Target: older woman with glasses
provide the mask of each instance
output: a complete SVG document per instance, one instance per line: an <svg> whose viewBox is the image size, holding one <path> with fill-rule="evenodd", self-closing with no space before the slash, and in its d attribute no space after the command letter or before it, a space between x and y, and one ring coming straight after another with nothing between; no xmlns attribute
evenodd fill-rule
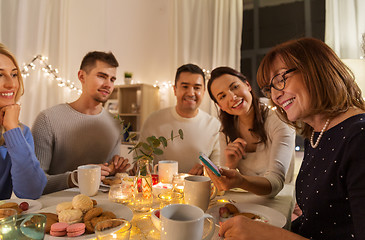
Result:
<svg viewBox="0 0 365 240"><path fill-rule="evenodd" d="M274 111L270 110L267 105L254 94L250 85L246 78L240 73L233 69L228 67L218 67L211 72L211 77L208 83L208 91L211 98L220 108L219 117L221 121L222 125L220 137L221 153L221 165L225 165L231 169L237 169L240 171L232 170L222 170L223 177L219 178L211 175L211 177L217 187L221 190L227 190L238 187L259 195L270 197L277 195L283 187L286 179L290 182L293 175L294 158L295 136L295 131L277 117Z"/></svg>
<svg viewBox="0 0 365 240"><path fill-rule="evenodd" d="M292 223L292 232L255 222L243 217L235 217L224 223L221 228L219 234L227 239L318 239L322 240L327 239L365 239L365 183L364 179L365 173L365 104L351 71L326 44L319 40L308 38L304 38L286 42L275 47L266 55L260 65L257 76L258 84L277 107L277 112L282 119L296 128L305 138L305 150L303 162L296 181L296 196L297 202L303 214Z"/></svg>

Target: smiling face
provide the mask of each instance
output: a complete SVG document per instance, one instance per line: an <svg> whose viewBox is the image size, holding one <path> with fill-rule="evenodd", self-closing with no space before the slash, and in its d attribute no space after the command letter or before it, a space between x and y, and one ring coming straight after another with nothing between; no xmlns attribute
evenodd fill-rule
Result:
<svg viewBox="0 0 365 240"><path fill-rule="evenodd" d="M223 74L212 82L210 89L220 108L229 114L239 116L248 114L250 110L252 103L251 86L246 82L244 82L237 77L229 74Z"/></svg>
<svg viewBox="0 0 365 240"><path fill-rule="evenodd" d="M15 65L10 58L5 55L1 54L0 55L0 107L5 107L3 106L11 105L15 103L15 97L18 91L19 87L19 83L18 74L20 74L17 69Z"/></svg>
<svg viewBox="0 0 365 240"><path fill-rule="evenodd" d="M299 71L295 71L288 74L285 87L283 90L279 91L271 87L271 97L273 102L280 107L286 112L288 120L291 121L295 121L300 120L304 121L310 108L310 98L309 93L304 83L302 75ZM270 76L271 78L278 74L285 72L289 69L280 57L276 57L272 65L272 71L270 71Z"/></svg>
<svg viewBox="0 0 365 240"><path fill-rule="evenodd" d="M90 96L93 100L97 102L102 103L106 102L113 91L114 87L114 83L116 79L116 68L111 66L104 62L97 60L94 68L91 68L88 73L86 71L82 70L79 71L79 78L82 83L83 87L83 94Z"/></svg>
<svg viewBox="0 0 365 240"><path fill-rule="evenodd" d="M204 94L205 89L204 82L202 75L188 72L182 72L179 77L177 83L174 87L174 90L177 101L176 109L179 115L183 117L190 118L195 116L198 112L198 108L202 101Z"/></svg>

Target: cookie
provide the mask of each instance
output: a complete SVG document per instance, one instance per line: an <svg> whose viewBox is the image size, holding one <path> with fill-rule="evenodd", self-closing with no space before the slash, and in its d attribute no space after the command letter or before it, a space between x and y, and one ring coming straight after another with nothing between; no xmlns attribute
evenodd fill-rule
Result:
<svg viewBox="0 0 365 240"><path fill-rule="evenodd" d="M1 203L0 208L4 209L2 208L11 208L16 210L18 214L22 213L23 211L19 206L17 203L13 202L8 202L3 204L2 205Z"/></svg>
<svg viewBox="0 0 365 240"><path fill-rule="evenodd" d="M93 199L92 200L94 208L97 204L97 201Z"/></svg>
<svg viewBox="0 0 365 240"><path fill-rule="evenodd" d="M228 204L225 204L225 208L226 206L228 210L229 210L230 214L234 214L239 213L239 209L238 211L237 207L230 203L226 203Z"/></svg>
<svg viewBox="0 0 365 240"><path fill-rule="evenodd" d="M104 221L109 219L110 218L106 219L101 219L104 217L100 217L100 221L97 222L97 224L98 224L96 229L100 231L106 229L113 227L113 223L112 222L108 222Z"/></svg>
<svg viewBox="0 0 365 240"><path fill-rule="evenodd" d="M56 208L56 212L58 213L64 210L71 209L73 208L72 203L73 202L64 202L57 204Z"/></svg>
<svg viewBox="0 0 365 240"><path fill-rule="evenodd" d="M50 233L51 228L52 224L56 223L57 221L58 223L58 218L57 214L52 213L48 213L42 212L40 214L47 216L46 217L45 231L46 233Z"/></svg>
<svg viewBox="0 0 365 240"><path fill-rule="evenodd" d="M18 207L18 204L14 202L6 202L8 203L4 203L0 205L0 208L13 208Z"/></svg>
<svg viewBox="0 0 365 240"><path fill-rule="evenodd" d="M112 219L116 218L116 216L113 212L107 211L103 211L105 212L102 212L101 216L103 216L108 217Z"/></svg>
<svg viewBox="0 0 365 240"><path fill-rule="evenodd" d="M92 221L88 221L84 222L84 223L86 227L86 232L89 233L94 233L94 228L91 222Z"/></svg>
<svg viewBox="0 0 365 240"><path fill-rule="evenodd" d="M89 221L93 218L96 217L98 217L103 211L103 209L99 207L94 207L96 208L93 208L86 212L83 218L84 222Z"/></svg>
<svg viewBox="0 0 365 240"><path fill-rule="evenodd" d="M111 185L109 186L122 183L122 180L118 178L106 178L101 181L106 185Z"/></svg>
<svg viewBox="0 0 365 240"><path fill-rule="evenodd" d="M78 194L80 195L76 195L72 200L72 205L74 209L78 209L85 213L89 210L93 208L93 201L87 196L83 194Z"/></svg>
<svg viewBox="0 0 365 240"><path fill-rule="evenodd" d="M96 224L99 222L104 221L112 218L108 217L109 216L99 216L101 217L96 217L92 219L91 218L91 223L94 228L95 228Z"/></svg>
<svg viewBox="0 0 365 240"><path fill-rule="evenodd" d="M66 230L69 225L69 224L61 222L58 222L53 224L52 223L50 231L50 235L58 237L63 236L65 236L67 232Z"/></svg>
<svg viewBox="0 0 365 240"><path fill-rule="evenodd" d="M83 213L78 209L67 209L62 211L58 214L59 222L64 222L70 224L81 222Z"/></svg>
<svg viewBox="0 0 365 240"><path fill-rule="evenodd" d="M74 237L82 235L85 231L85 224L83 223L78 223L70 225L67 228L67 236L70 237Z"/></svg>

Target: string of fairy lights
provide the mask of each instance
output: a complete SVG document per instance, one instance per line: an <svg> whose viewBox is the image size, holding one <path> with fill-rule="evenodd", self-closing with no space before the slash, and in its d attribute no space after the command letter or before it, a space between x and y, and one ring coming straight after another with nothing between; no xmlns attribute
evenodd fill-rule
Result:
<svg viewBox="0 0 365 240"><path fill-rule="evenodd" d="M58 70L47 63L48 58L44 56L40 55L36 55L29 63L25 64L24 65L22 71L21 69L21 73L24 79L28 77L30 75L30 71L35 69L36 67L36 62L39 62L42 68L42 70L49 79L57 81L58 86L60 87L64 87L69 89L72 91L76 91L79 96L82 92L81 88L76 87L75 83L69 80L65 80L58 75Z"/></svg>

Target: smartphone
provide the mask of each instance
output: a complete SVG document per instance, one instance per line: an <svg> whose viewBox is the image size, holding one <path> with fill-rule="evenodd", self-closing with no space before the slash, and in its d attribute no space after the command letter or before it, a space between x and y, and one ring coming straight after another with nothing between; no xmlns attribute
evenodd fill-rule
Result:
<svg viewBox="0 0 365 240"><path fill-rule="evenodd" d="M212 171L215 175L220 177L221 175L217 166L203 153L201 153L201 156L200 154L199 158L203 163L205 165Z"/></svg>

